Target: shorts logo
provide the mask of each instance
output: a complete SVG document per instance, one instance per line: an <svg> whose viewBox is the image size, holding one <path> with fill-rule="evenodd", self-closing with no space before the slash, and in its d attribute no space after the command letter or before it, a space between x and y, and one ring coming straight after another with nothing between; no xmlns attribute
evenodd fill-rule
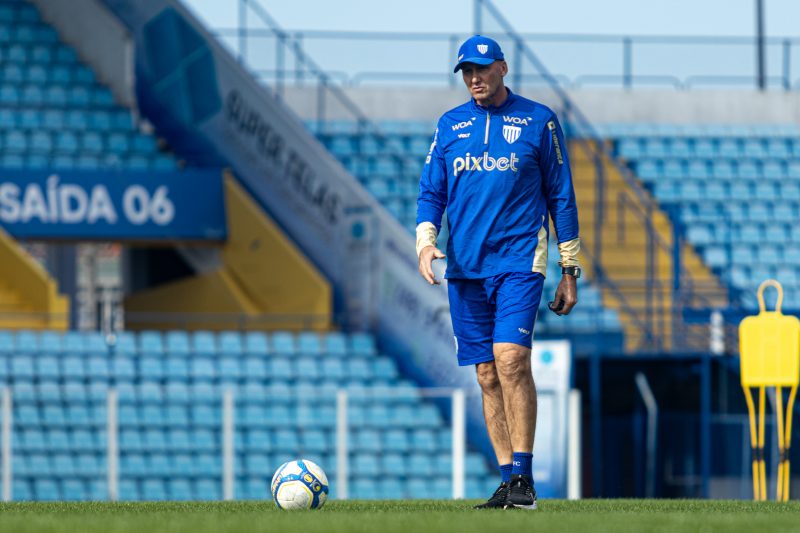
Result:
<svg viewBox="0 0 800 533"><path fill-rule="evenodd" d="M476 46L478 50L481 54L486 54L488 50L488 45L486 44L480 44Z"/></svg>
<svg viewBox="0 0 800 533"><path fill-rule="evenodd" d="M530 331L520 327L518 330L519 332L525 335L529 335L530 333Z"/></svg>
<svg viewBox="0 0 800 533"><path fill-rule="evenodd" d="M502 131L504 139L510 144L514 143L519 137L521 133L521 127L517 126L509 125L503 125Z"/></svg>
<svg viewBox="0 0 800 533"><path fill-rule="evenodd" d="M456 355L458 352L458 340L456 336L454 336L454 340Z"/></svg>

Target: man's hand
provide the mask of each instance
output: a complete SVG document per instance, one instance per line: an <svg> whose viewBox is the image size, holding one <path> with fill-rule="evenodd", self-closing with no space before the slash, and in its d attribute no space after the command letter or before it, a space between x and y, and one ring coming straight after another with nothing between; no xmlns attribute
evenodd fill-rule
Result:
<svg viewBox="0 0 800 533"><path fill-rule="evenodd" d="M564 274L556 290L553 306L551 308L556 314L561 316L569 314L572 309L577 303L577 286L575 277L568 274Z"/></svg>
<svg viewBox="0 0 800 533"><path fill-rule="evenodd" d="M443 253L434 246L429 245L423 248L420 253L419 258L418 270L424 279L430 284L440 284L441 282L435 278L432 269L432 264L435 259L442 259L446 257Z"/></svg>

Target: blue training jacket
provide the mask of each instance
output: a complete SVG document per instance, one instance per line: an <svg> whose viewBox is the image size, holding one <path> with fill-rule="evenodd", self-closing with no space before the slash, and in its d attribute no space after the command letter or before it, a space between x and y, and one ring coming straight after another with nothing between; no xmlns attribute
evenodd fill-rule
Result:
<svg viewBox="0 0 800 533"><path fill-rule="evenodd" d="M484 278L507 272L545 271L533 266L542 264L541 253L546 258L549 210L559 243L577 239L579 232L576 202L563 133L554 112L544 105L509 92L507 100L499 107L482 107L472 100L449 111L440 118L421 177L417 209L417 223L431 222L440 230L443 213L447 209L450 234L447 249L447 278Z"/></svg>

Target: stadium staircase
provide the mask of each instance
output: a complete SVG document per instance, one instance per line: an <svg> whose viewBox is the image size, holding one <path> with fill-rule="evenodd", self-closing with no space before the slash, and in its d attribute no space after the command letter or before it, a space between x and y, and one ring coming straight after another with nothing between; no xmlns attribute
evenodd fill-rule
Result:
<svg viewBox="0 0 800 533"><path fill-rule="evenodd" d="M588 249L600 250L601 257L586 256L587 266L591 271L593 261L600 261L605 274L614 284L617 290L607 287L603 289L603 302L608 306L618 310L625 332L626 348L631 351L644 344L671 351L676 335L683 335L689 326L682 324L682 317L675 315L676 304L673 300L675 257L672 222L665 212L648 207L623 177L619 169L605 156L602 161L602 172L596 172L596 161L573 143L571 157L582 228L582 240ZM686 271L693 282L712 295L712 304L724 305L724 300L720 299L722 292L719 282L690 245L678 243L683 263L680 268ZM652 234L654 242L652 249L648 249L648 238ZM653 339L643 339L646 334L652 335Z"/></svg>
<svg viewBox="0 0 800 533"><path fill-rule="evenodd" d="M119 446L119 497L124 500L219 500L222 492L221 406L223 390L232 389L235 399L235 497L261 500L269 497L269 484L273 471L284 462L302 456L323 465L330 479L335 480L337 464L335 454L336 390L346 388L349 394L351 498L448 498L451 493L451 433L434 403L421 397L418 387L400 377L393 360L377 352L373 338L364 334L271 333L156 331L118 333L110 346L100 333L0 331L0 385L10 386L13 394L13 500L102 500L107 498L107 392L112 386L118 392ZM483 497L497 486L497 473L488 471L483 455L470 452L466 458L466 497Z"/></svg>
<svg viewBox="0 0 800 533"><path fill-rule="evenodd" d="M630 167L663 207L668 209L690 243L703 258L705 262L732 290L732 305L752 311L758 308L755 296L757 287L764 279L778 279L785 287L784 309L800 309L800 234L797 224L800 213L800 130L794 125L715 125L701 126L685 125L632 124L628 125L608 125L603 128L604 135L614 140L616 152Z"/></svg>
<svg viewBox="0 0 800 533"><path fill-rule="evenodd" d="M19 244L0 228L0 328L59 329L67 329L69 303L66 297L58 293L55 281Z"/></svg>

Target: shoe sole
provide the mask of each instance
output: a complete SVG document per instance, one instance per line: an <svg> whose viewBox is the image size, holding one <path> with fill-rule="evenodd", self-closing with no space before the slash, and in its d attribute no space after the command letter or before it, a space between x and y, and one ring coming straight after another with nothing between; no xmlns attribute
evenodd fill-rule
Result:
<svg viewBox="0 0 800 533"><path fill-rule="evenodd" d="M510 504L506 505L505 509L513 508L517 509L530 510L536 510L537 508L537 504L535 500L532 505Z"/></svg>

